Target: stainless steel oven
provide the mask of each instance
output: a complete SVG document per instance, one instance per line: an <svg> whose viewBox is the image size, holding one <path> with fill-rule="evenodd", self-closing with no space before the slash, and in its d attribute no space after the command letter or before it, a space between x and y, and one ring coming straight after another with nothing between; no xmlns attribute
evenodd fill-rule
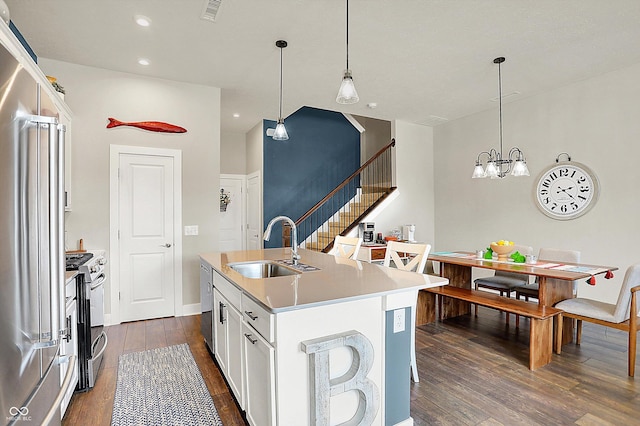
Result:
<svg viewBox="0 0 640 426"><path fill-rule="evenodd" d="M105 269L106 259L102 250L87 253L67 255L67 269L77 269L79 274L77 279L78 329L78 356L79 378L77 391L85 391L91 389L95 384L100 366L109 340L104 330L104 285L106 280Z"/></svg>

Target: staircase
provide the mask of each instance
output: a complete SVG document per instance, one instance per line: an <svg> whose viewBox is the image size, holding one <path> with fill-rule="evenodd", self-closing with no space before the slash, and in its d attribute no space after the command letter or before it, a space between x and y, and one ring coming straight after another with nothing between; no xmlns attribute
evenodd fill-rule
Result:
<svg viewBox="0 0 640 426"><path fill-rule="evenodd" d="M383 148L300 218L296 222L298 233L304 240L300 242L302 247L313 250L327 252L332 248L335 235L346 235L353 229L376 207L390 194L396 189L392 184L392 164L393 158L392 151L396 145L393 139L388 145ZM291 241L288 237L282 241ZM289 230L283 230L286 235Z"/></svg>

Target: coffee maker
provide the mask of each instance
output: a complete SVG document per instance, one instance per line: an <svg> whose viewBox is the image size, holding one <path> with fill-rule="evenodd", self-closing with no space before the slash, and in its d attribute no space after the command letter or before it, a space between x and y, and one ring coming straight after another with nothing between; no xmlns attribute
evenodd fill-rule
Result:
<svg viewBox="0 0 640 426"><path fill-rule="evenodd" d="M375 224L372 222L361 222L359 225L359 235L362 239L364 244L372 244L374 241L374 234Z"/></svg>

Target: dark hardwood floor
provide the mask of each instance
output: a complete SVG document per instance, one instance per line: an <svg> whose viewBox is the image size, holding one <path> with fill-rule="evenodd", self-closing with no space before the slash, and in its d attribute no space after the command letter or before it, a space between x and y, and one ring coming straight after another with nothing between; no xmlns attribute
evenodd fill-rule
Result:
<svg viewBox="0 0 640 426"><path fill-rule="evenodd" d="M640 425L640 376L634 379L627 376L627 333L585 323L582 345L566 344L561 355L554 354L550 364L535 371L528 370L528 320L522 318L520 329L515 329L513 320L506 326L503 313L480 307L478 317L468 316L419 327L416 336L417 359L421 382L411 384L411 414L416 425ZM200 317L196 315L128 323L106 328L109 340L109 345L95 388L87 393L75 393L62 425L109 425L115 389L118 357L121 354L188 342L224 424L229 426L246 424L217 367L207 350L200 334Z"/></svg>

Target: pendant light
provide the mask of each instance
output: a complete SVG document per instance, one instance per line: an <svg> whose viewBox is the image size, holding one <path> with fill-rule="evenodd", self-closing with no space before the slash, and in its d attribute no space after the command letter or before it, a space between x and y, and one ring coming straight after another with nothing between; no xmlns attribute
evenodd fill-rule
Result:
<svg viewBox="0 0 640 426"><path fill-rule="evenodd" d="M348 50L349 32L349 0L346 0L346 68L344 71L344 75L337 95L336 102L340 104L352 104L357 103L359 99L353 80L351 71L349 68L349 54Z"/></svg>
<svg viewBox="0 0 640 426"><path fill-rule="evenodd" d="M284 120L282 116L282 109L283 87L283 73L282 56L282 52L283 48L287 47L287 42L283 40L276 41L276 45L280 50L280 80L279 103L279 116L276 127L274 133L272 137L275 140L288 140L289 138L287 131L284 125Z"/></svg>
<svg viewBox="0 0 640 426"><path fill-rule="evenodd" d="M504 178L510 171L512 176L529 176L529 171L527 167L523 152L517 147L511 148L508 154L507 158L503 158L503 137L502 114L502 88L501 65L505 60L504 56L493 59L494 63L498 65L499 95L499 140L500 146L498 151L492 148L490 151L484 151L478 154L472 178L483 178L488 177L493 178ZM486 168L483 167L480 158L483 155L488 156Z"/></svg>

